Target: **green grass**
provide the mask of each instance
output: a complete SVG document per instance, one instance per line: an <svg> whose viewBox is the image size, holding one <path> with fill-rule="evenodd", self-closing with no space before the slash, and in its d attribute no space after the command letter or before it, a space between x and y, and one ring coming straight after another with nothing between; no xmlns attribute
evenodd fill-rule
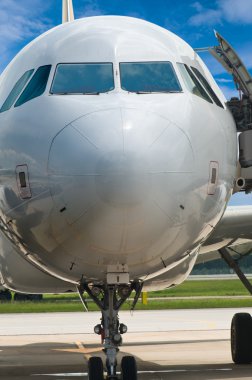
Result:
<svg viewBox="0 0 252 380"><path fill-rule="evenodd" d="M249 295L248 291L247 291L239 280L208 280L204 281L186 281L181 285L177 287L165 290L152 292L148 292L148 298L157 297L179 297L202 296L240 296ZM68 293L67 294L55 295L44 295L44 300L49 301L61 302L68 301L79 301L78 294Z"/></svg>
<svg viewBox="0 0 252 380"><path fill-rule="evenodd" d="M203 296L230 296L249 295L248 291L244 287L240 280L208 280L204 281L186 281L181 285L177 287L167 290L163 291L159 291L148 293L148 297L161 297L165 296L172 297Z"/></svg>
<svg viewBox="0 0 252 380"><path fill-rule="evenodd" d="M170 299L158 301L154 300L150 300L147 305L143 305L140 301L137 305L136 310L148 310L181 309L190 309L213 308L233 308L252 307L252 298L250 299L214 299L192 300L194 299L178 300ZM59 302L52 302L44 301L42 302L20 302L4 303L0 304L0 314L7 313L25 313L68 312L72 312L83 311L83 307L81 303L72 301L66 302L65 301ZM89 311L98 311L97 306L93 302L89 302ZM125 304L122 309L125 310L130 310L130 304Z"/></svg>
<svg viewBox="0 0 252 380"><path fill-rule="evenodd" d="M252 298L243 300L239 299L217 299L194 300L190 299L186 300L173 300L173 299L165 301L150 301L147 306L138 303L136 310L152 310L175 309L192 309L215 308L235 308L252 307Z"/></svg>
<svg viewBox="0 0 252 380"><path fill-rule="evenodd" d="M225 299L225 296L239 296L248 295L248 293L239 280L219 280L213 281L210 280L206 281L187 281L179 287L168 290L148 293L148 305L142 305L141 300L138 302L136 310L175 309L194 309L205 308L252 307L252 297L248 299ZM0 313L29 313L44 312L68 312L83 311L83 307L77 294L68 293L61 295L44 295L43 301L39 302L22 302L0 303ZM189 297L191 296L223 296L223 299L191 299L179 300L173 298L175 297ZM90 311L98 310L97 306L92 302L88 302ZM168 299L162 300L152 300L151 297L165 297ZM124 310L130 310L130 304L126 303L123 307Z"/></svg>

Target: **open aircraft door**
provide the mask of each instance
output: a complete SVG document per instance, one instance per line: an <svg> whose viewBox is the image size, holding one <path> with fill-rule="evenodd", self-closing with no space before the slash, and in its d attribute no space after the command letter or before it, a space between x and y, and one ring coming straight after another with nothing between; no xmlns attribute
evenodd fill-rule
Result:
<svg viewBox="0 0 252 380"><path fill-rule="evenodd" d="M215 32L215 35L219 42L219 46L208 48L209 51L233 77L236 87L240 94L240 98L231 98L227 103L228 106L233 115L237 128L237 132L239 132L239 165L237 175L235 191L241 191L252 192L252 78L242 61L232 47L219 33Z"/></svg>

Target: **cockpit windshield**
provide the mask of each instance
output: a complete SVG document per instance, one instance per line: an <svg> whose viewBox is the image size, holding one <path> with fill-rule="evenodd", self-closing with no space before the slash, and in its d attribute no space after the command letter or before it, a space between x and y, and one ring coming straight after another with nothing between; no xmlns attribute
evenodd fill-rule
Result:
<svg viewBox="0 0 252 380"><path fill-rule="evenodd" d="M114 89L114 84L113 63L78 63L72 64L58 64L50 92L53 94L96 94L108 92Z"/></svg>
<svg viewBox="0 0 252 380"><path fill-rule="evenodd" d="M175 72L171 63L169 62L134 62L132 63L120 63L120 67L121 85L122 89L129 92L142 93L160 93L181 92L182 90Z"/></svg>

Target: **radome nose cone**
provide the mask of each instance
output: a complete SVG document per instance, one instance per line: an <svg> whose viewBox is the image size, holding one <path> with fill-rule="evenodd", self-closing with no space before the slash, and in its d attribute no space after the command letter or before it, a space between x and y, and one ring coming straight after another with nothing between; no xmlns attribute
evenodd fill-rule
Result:
<svg viewBox="0 0 252 380"><path fill-rule="evenodd" d="M184 132L168 120L153 113L135 109L125 109L117 108L95 112L82 117L65 127L54 139L51 146L48 163L48 171L51 183L51 190L53 198L59 208L67 206L66 214L69 221L72 222L98 202L102 202L111 208L122 208L136 206L142 203L157 201L165 213L179 206L173 202L174 196L182 191L183 183L182 173L192 173L194 165L194 158L190 142Z"/></svg>
<svg viewBox="0 0 252 380"><path fill-rule="evenodd" d="M97 193L103 201L112 205L119 207L131 206L136 205L142 202L143 198L147 196L148 192L149 184L148 163L136 152L131 152L115 151L110 153L103 155L98 162L97 168L98 176L96 176L96 185Z"/></svg>

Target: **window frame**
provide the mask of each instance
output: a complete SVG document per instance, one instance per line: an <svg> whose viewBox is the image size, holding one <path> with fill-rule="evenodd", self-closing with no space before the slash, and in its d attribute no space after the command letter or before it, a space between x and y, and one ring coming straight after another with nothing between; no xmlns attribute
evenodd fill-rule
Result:
<svg viewBox="0 0 252 380"><path fill-rule="evenodd" d="M49 80L52 68L52 64L47 64L49 65L42 65L37 68L29 82L23 90L16 101L14 107L15 108L19 107L27 103L32 100L37 98L43 95L46 91L46 90ZM36 75L41 68L49 67L49 70L46 83L45 84L44 90L38 95L31 97L27 97L25 101L23 101L20 103L22 97Z"/></svg>
<svg viewBox="0 0 252 380"><path fill-rule="evenodd" d="M188 91L190 93L204 100L208 103L212 104L214 103L212 99L209 95L208 93L197 77L186 63L182 62L177 62L177 65L179 69L180 74L183 80L184 84ZM189 76L194 83L194 85L196 81L196 87L200 93L202 95L197 94L193 92L189 89L183 74L181 70L180 71L180 66L183 66ZM207 96L203 96L201 92L202 90L204 95L205 94ZM200 91L199 89L200 87Z"/></svg>
<svg viewBox="0 0 252 380"><path fill-rule="evenodd" d="M208 81L205 77L200 71L199 69L193 66L190 66L191 69L194 74L198 79L204 87L207 92L212 99L215 104L219 107L224 109L224 106L219 98L216 94L212 87ZM199 73L200 75L197 74ZM203 77L203 81L202 79ZM209 90L208 88L209 86Z"/></svg>
<svg viewBox="0 0 252 380"><path fill-rule="evenodd" d="M119 71L120 85L120 89L125 92L129 93L140 94L162 94L183 93L183 89L178 76L175 69L174 64L170 61L128 61L126 62L119 62ZM180 86L180 91L145 91L131 91L127 90L122 87L121 65L122 64L144 64L146 63L166 63L170 64L170 66L174 74L174 76L177 81L179 88Z"/></svg>
<svg viewBox="0 0 252 380"><path fill-rule="evenodd" d="M27 86L33 77L36 71L36 69L29 69L24 72L15 83L5 100L2 105L0 109L0 113L3 113L9 111L15 104ZM7 108L3 110L2 110L7 101L10 97L17 85L25 75L26 74L28 74L29 72L30 74L18 93L17 96L14 97L14 100L12 100L11 105Z"/></svg>
<svg viewBox="0 0 252 380"><path fill-rule="evenodd" d="M50 87L49 94L53 96L57 96L76 95L94 95L98 94L96 92L90 93L54 93L52 92L52 88L54 83L57 71L59 65L87 65L110 64L112 68L113 87L114 88L108 91L98 93L101 94L106 94L115 90L116 86L116 81L114 67L114 63L112 62L59 62L55 67L55 69L53 75L53 76Z"/></svg>

